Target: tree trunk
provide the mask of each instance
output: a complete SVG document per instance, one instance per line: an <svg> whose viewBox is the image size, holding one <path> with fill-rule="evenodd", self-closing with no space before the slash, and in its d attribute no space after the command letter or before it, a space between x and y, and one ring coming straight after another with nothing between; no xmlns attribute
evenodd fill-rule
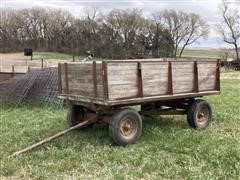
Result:
<svg viewBox="0 0 240 180"><path fill-rule="evenodd" d="M178 57L177 56L177 52L178 46L175 46L174 49L174 58Z"/></svg>
<svg viewBox="0 0 240 180"><path fill-rule="evenodd" d="M239 54L238 48L237 44L233 44L235 45L236 57L238 62L239 61L240 63Z"/></svg>
<svg viewBox="0 0 240 180"><path fill-rule="evenodd" d="M183 45L185 46L183 46L179 55L179 58L181 58L183 52L186 46L186 44Z"/></svg>

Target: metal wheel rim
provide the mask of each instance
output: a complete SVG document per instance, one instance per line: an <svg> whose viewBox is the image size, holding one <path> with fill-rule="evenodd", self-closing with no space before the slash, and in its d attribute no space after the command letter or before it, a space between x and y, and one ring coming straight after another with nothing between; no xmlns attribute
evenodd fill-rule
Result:
<svg viewBox="0 0 240 180"><path fill-rule="evenodd" d="M201 126L206 124L208 122L209 118L209 111L207 107L205 106L201 106L197 112L196 117L196 121L200 126L201 124Z"/></svg>
<svg viewBox="0 0 240 180"><path fill-rule="evenodd" d="M124 117L122 120L121 120L119 128L120 134L123 138L129 140L131 139L136 135L137 131L137 123L135 119L129 116Z"/></svg>

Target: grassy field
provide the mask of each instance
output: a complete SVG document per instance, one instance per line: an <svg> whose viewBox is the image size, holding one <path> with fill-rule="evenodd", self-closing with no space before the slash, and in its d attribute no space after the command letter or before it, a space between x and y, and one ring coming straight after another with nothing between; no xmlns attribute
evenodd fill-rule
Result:
<svg viewBox="0 0 240 180"><path fill-rule="evenodd" d="M221 54L224 52L220 49L208 48L186 48L183 53L182 56L183 57L189 57L206 58L221 58ZM234 51L230 51L229 53L230 57L234 56L235 55Z"/></svg>
<svg viewBox="0 0 240 180"><path fill-rule="evenodd" d="M57 132L60 130L68 127L66 120L65 121L67 110L64 108L58 108L51 106L1 107L1 128L0 139L1 143L0 150L1 163L0 172L0 178L19 179L164 179L238 179L240 176L240 133L240 80L222 80L222 92L220 96L213 96L205 98L212 104L214 112L214 121L210 127L203 131L197 131L189 128L184 116L165 116L143 119L144 128L142 136L136 144L125 147L120 147L112 145L109 140L108 133L108 126L102 124L96 125L91 129L80 131L75 131L37 149L13 159L8 159L7 156L16 151Z"/></svg>
<svg viewBox="0 0 240 180"><path fill-rule="evenodd" d="M208 58L220 58L220 54L222 53L222 50L220 49L206 48L188 48L184 50L182 57L189 57ZM51 61L56 60L65 60L72 61L73 59L72 55L68 54L61 53L55 52L34 52L33 55L33 60L39 60L43 58L45 60ZM20 53L0 53L0 59L5 61L14 60L22 60L24 61L29 60L30 62L30 57L24 56L23 52L18 52ZM75 59L76 61L80 61L84 59L85 56L76 56ZM230 56L234 55L234 53L232 50L230 53ZM102 60L100 59L95 57L94 59L98 60Z"/></svg>

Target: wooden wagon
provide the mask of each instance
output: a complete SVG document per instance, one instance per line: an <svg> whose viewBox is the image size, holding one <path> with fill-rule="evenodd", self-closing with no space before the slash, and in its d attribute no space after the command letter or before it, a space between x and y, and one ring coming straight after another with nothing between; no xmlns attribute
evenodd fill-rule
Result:
<svg viewBox="0 0 240 180"><path fill-rule="evenodd" d="M177 60L149 59L147 60L113 60L99 62L59 63L59 97L67 100L69 107L68 120L71 126L73 126L83 121L88 120L86 127L96 122L105 122L109 123L109 130L110 136L118 145L125 145L133 143L140 138L142 130L142 122L141 115L173 115L186 114L189 125L194 128L199 129L203 129L207 127L212 119L212 111L210 106L206 101L198 98L207 95L215 95L220 93L219 61L193 60ZM140 111L128 107L134 105L141 105Z"/></svg>

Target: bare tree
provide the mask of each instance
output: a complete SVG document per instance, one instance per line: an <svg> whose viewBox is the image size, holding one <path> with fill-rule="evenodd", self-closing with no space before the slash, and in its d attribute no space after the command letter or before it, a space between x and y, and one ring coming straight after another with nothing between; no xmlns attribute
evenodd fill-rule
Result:
<svg viewBox="0 0 240 180"><path fill-rule="evenodd" d="M208 27L205 21L198 15L194 13L188 13L190 14L181 11L169 10L165 10L162 12L160 12L153 14L154 20L160 24L162 26L169 30L173 43L174 41L174 46L173 57L177 57L177 52L181 44L182 46L181 50L179 56L180 58L182 54L186 46L187 46L197 41L200 37L205 36L207 36L208 32Z"/></svg>
<svg viewBox="0 0 240 180"><path fill-rule="evenodd" d="M184 50L186 46L192 44L198 40L198 39L202 37L206 38L209 32L209 27L203 19L198 15L194 13L189 13L188 16L186 24L186 33L184 37L183 36L182 46L181 50L179 54L179 58L181 57Z"/></svg>
<svg viewBox="0 0 240 180"><path fill-rule="evenodd" d="M240 32L240 16L239 9L235 8L237 9L230 8L228 4L224 1L223 0L220 6L219 5L220 14L222 18L222 23L221 21L218 25L217 23L217 28L218 32L222 35L223 39L223 41L234 46L236 54L236 58L240 61L239 56L239 50Z"/></svg>
<svg viewBox="0 0 240 180"><path fill-rule="evenodd" d="M12 9L1 8L0 41L0 48L2 52L22 51L23 48L28 47L32 48L37 51L52 51L76 54L82 54L89 49L94 50L94 54L99 57L118 59L129 58L142 58L151 56L156 57L168 57L172 52L172 44L171 36L168 30L153 22L143 16L141 10L137 9L119 10L113 10L104 14L102 14L100 10L96 8L85 9L81 17L74 17L70 12L58 9L35 7L28 9Z"/></svg>

